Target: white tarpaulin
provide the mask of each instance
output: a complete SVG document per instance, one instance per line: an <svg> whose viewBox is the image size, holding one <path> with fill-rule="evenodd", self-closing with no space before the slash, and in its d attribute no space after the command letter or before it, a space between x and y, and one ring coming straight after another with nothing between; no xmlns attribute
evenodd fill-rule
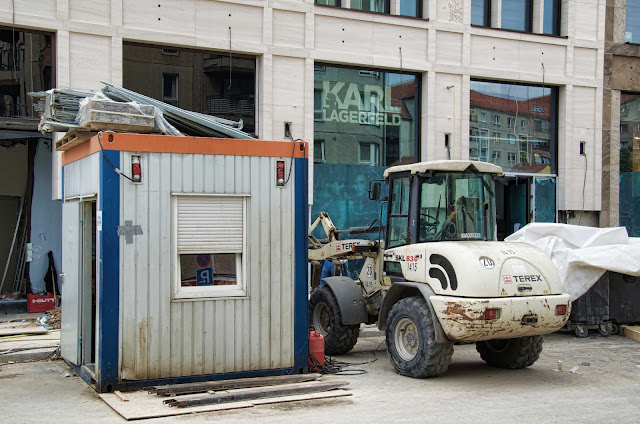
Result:
<svg viewBox="0 0 640 424"><path fill-rule="evenodd" d="M640 238L629 238L625 227L607 228L599 228L587 227L564 224L542 223L530 223L504 240L512 242L524 242L532 244L543 250L551 259L558 270L561 279L563 292L570 294L573 302L589 290L607 270L640 277Z"/></svg>

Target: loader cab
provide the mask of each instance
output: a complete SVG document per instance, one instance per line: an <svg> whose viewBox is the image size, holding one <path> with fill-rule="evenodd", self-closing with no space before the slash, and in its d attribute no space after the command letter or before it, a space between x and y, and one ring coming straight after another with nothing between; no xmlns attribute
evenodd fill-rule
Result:
<svg viewBox="0 0 640 424"><path fill-rule="evenodd" d="M385 173L385 180L389 185L389 192L385 241L385 248L392 248L408 244L443 241L463 241L496 240L495 192L494 178L502 173L501 168L491 164L469 161L435 161L389 168Z"/></svg>

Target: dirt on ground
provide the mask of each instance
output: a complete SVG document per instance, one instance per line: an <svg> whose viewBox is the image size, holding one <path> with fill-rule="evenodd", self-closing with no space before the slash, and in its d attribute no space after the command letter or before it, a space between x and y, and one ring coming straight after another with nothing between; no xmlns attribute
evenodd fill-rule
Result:
<svg viewBox="0 0 640 424"><path fill-rule="evenodd" d="M51 311L47 314L51 317L45 322L50 326L50 329L60 329L61 327L61 309L62 308L58 307Z"/></svg>

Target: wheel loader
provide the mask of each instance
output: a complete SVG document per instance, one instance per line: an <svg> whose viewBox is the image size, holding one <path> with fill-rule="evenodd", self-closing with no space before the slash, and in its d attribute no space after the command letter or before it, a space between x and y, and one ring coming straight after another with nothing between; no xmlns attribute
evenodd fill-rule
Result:
<svg viewBox="0 0 640 424"><path fill-rule="evenodd" d="M380 213L386 207L386 221L376 229L364 227L346 230L337 229L326 212L321 212L309 230L309 259L312 265L309 310L310 327L323 333L326 354L335 355L347 353L356 345L361 323L376 324L384 332L391 362L398 373L415 378L439 376L447 371L455 344L475 343L482 359L491 366L514 369L528 367L537 360L542 349L543 335L561 329L570 315L570 296L562 291L557 268L542 251L533 245L496 241L495 179L503 175L501 167L489 163L461 160L425 162L391 167L384 172L384 180L389 186L389 196L381 198L381 181L369 182L369 199L383 202ZM341 275L344 260L364 260L357 280ZM341 239L344 234L371 234L373 229L379 235L372 240L365 236L355 239ZM321 261L329 261L333 269L330 276L321 276ZM327 239L320 240L311 234L321 224Z"/></svg>

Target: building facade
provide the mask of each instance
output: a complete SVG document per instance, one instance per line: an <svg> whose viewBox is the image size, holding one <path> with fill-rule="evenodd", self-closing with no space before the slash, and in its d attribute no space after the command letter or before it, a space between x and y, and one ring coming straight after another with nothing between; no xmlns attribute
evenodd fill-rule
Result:
<svg viewBox="0 0 640 424"><path fill-rule="evenodd" d="M102 79L192 110L243 120L246 129L262 139L281 140L304 139L313 144L310 171L314 213L326 209L339 227L366 225L380 216L379 206L367 200L367 180L378 177L387 166L415 161L470 158L498 163L507 171L497 190L500 237L531 221L565 221L597 226L602 203L603 66L605 43L605 0L507 0L322 0L314 1L196 0L144 2L129 0L41 0L35 1L15 0L15 11L10 4L0 5L0 23L5 31L15 27L53 34L55 87L98 91ZM53 173L54 187L60 187L58 174Z"/></svg>
<svg viewBox="0 0 640 424"><path fill-rule="evenodd" d="M601 226L625 226L631 236L640 236L640 77L637 70L640 66L640 2L636 0L624 0L619 2L607 1L603 99L603 181Z"/></svg>

